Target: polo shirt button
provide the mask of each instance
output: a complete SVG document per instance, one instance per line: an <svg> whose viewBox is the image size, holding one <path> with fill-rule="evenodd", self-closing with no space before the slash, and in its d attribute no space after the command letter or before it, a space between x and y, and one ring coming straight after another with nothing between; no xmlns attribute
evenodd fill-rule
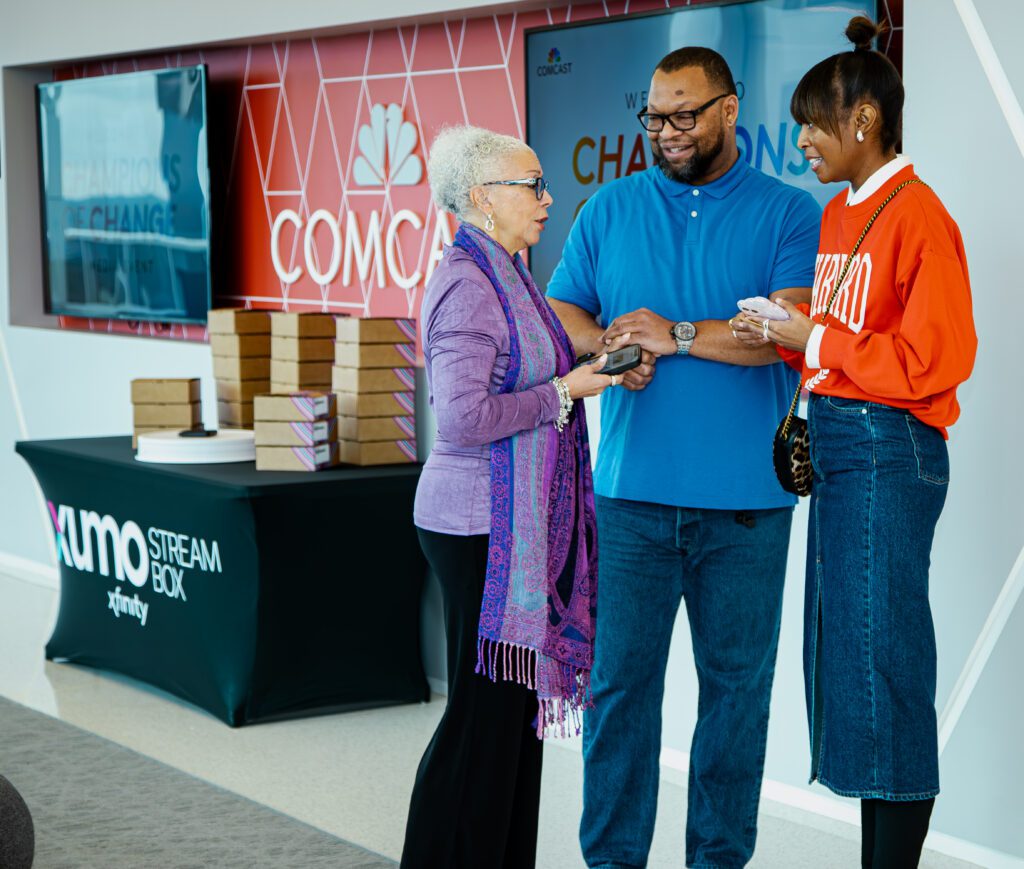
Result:
<svg viewBox="0 0 1024 869"><path fill-rule="evenodd" d="M695 196L695 197L700 195L700 194L699 190L695 189L692 191L692 195Z"/></svg>
<svg viewBox="0 0 1024 869"><path fill-rule="evenodd" d="M690 214L691 217L695 218L698 216L698 212L696 210L692 210Z"/></svg>

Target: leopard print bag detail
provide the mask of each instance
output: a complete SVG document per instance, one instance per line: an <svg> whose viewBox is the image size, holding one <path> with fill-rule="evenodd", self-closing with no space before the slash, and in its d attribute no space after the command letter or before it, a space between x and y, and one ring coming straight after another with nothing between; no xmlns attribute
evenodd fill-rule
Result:
<svg viewBox="0 0 1024 869"><path fill-rule="evenodd" d="M813 470L810 457L810 437L806 420L796 416L788 416L779 425L773 440L773 459L774 469L781 485L784 490L802 497L810 494L813 482Z"/></svg>
<svg viewBox="0 0 1024 869"><path fill-rule="evenodd" d="M806 420L795 415L803 386L801 382L797 388L786 417L780 422L773 439L773 467L783 490L802 497L811 494L813 482L813 470L810 454L810 436ZM823 320L827 317L846 276L847 272L867 233L881 212L900 190L912 183L925 183L917 179L910 179L897 186L879 206L868 221L845 262L827 303Z"/></svg>

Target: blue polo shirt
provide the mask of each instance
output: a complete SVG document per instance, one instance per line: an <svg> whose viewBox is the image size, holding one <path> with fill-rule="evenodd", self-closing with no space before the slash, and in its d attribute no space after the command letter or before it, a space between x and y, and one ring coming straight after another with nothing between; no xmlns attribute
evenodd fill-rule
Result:
<svg viewBox="0 0 1024 869"><path fill-rule="evenodd" d="M579 212L547 290L549 296L593 312L604 326L620 315L644 306L673 322L727 319L737 313L737 299L812 285L822 211L811 196L751 167L741 157L727 173L712 183L697 187L669 180L657 167L614 181L595 194ZM740 510L791 506L796 499L782 490L773 472L771 447L774 430L789 407L798 375L782 362L758 367L740 366L685 356L660 357L654 379L643 392L609 388L601 397L601 435L595 470L595 491L602 496L684 507Z"/></svg>

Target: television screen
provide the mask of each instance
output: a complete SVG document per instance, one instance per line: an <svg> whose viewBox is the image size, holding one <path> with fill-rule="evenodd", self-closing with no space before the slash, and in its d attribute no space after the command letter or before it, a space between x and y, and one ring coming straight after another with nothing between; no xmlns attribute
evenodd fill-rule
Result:
<svg viewBox="0 0 1024 869"><path fill-rule="evenodd" d="M687 45L712 47L723 55L731 67L741 97L737 139L742 158L760 170L808 191L824 205L842 186L820 184L795 143L800 132L789 113L790 97L803 74L821 59L851 47L842 35L847 23L855 14L873 13L875 4L864 0L763 0L711 6L699 5L656 14L527 31L525 38L528 141L538 154L555 199L545 233L531 251L531 271L543 288L561 257L562 247L579 209L601 186L625 175L644 171L653 164L647 137L636 116L645 106L654 65L670 51Z"/></svg>
<svg viewBox="0 0 1024 869"><path fill-rule="evenodd" d="M210 302L210 197L207 149L206 74L203 65L47 83L37 86L44 245L46 312L79 317L174 322L205 322Z"/></svg>

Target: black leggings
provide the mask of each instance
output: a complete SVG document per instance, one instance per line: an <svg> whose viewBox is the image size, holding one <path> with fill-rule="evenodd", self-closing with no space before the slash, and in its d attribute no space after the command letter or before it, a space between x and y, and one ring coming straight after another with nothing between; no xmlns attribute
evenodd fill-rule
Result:
<svg viewBox="0 0 1024 869"><path fill-rule="evenodd" d="M418 529L420 544L442 587L447 637L448 693L446 711L420 763L412 796L401 863L403 869L533 869L535 863L543 745L532 727L538 711L536 694L517 683L476 674L477 635L487 563L488 535L456 536Z"/></svg>
<svg viewBox="0 0 1024 869"><path fill-rule="evenodd" d="M935 799L911 801L889 801L874 799L861 800L862 836L862 869L913 869L918 866Z"/></svg>

